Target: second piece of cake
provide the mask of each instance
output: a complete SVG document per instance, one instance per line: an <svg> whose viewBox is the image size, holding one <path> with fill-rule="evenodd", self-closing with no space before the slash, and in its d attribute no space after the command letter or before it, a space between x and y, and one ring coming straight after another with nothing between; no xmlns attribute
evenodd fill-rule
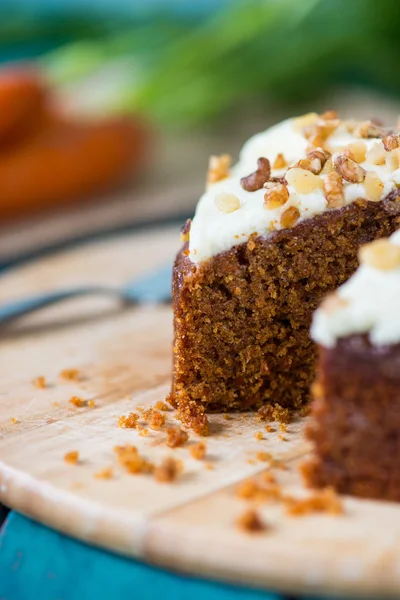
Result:
<svg viewBox="0 0 400 600"><path fill-rule="evenodd" d="M362 264L354 276L334 294L326 299L315 315L311 333L320 346L318 381L314 389L315 399L312 406L308 436L314 446L314 456L302 468L308 484L316 487L331 485L341 492L366 497L400 501L400 473L398 468L400 456L400 231L387 240L379 240L362 248L360 254Z"/></svg>
<svg viewBox="0 0 400 600"><path fill-rule="evenodd" d="M174 351L174 374L171 401L189 415L199 407L209 410L240 410L262 408L267 418L272 416L271 407L276 404L293 409L301 406L308 398L308 390L314 375L315 347L309 336L311 317L322 297L344 283L357 267L357 250L363 243L389 235L400 225L400 204L399 200L400 166L399 136L382 130L370 122L344 122L331 112L320 116L315 114L287 121L251 139L244 147L238 165L229 171L228 157L213 158L210 166L208 190L200 200L192 224L184 230L185 245L175 261L173 289L175 338Z"/></svg>

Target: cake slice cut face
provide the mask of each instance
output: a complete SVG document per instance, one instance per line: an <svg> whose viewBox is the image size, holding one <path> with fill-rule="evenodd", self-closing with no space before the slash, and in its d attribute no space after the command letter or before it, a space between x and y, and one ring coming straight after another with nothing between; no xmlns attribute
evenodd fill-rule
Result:
<svg viewBox="0 0 400 600"><path fill-rule="evenodd" d="M400 226L400 155L398 135L382 130L370 122L342 122L333 112L322 115L310 114L297 119L290 119L250 139L243 148L238 165L230 169L227 155L211 159L207 190L200 200L192 224L188 223L183 232L184 245L176 259L173 278L174 326L175 330L173 382L171 401L183 411L207 410L218 411L262 409L265 415L276 405L292 409L300 408L308 399L316 357L315 343L309 337L310 318L323 297L346 281L358 266L357 251L362 244L389 235Z"/></svg>
<svg viewBox="0 0 400 600"><path fill-rule="evenodd" d="M312 334L320 346L318 381L314 388L315 399L312 404L311 419L307 434L314 447L313 457L302 467L308 485L319 487L329 485L341 492L364 497L400 501L400 473L399 469L400 451L400 231L387 240L379 240L362 248L360 253L361 265L354 276L333 295L328 298L317 312L313 321Z"/></svg>

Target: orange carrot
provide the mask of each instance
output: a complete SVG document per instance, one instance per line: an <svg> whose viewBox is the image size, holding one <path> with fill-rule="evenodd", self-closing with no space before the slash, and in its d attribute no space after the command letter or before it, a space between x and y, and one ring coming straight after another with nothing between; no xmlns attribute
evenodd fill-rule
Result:
<svg viewBox="0 0 400 600"><path fill-rule="evenodd" d="M7 218L44 208L60 205L69 201L76 201L85 196L104 191L120 183L141 166L146 158L148 143L148 135L146 129L140 122L126 118L110 119L97 123L70 123L50 114L43 119L38 130L24 138L20 143L0 152L0 222Z"/></svg>
<svg viewBox="0 0 400 600"><path fill-rule="evenodd" d="M33 122L38 113L45 104L47 93L44 85L34 70L27 67L8 67L0 70L0 142L8 140L14 136L19 136L24 134L26 128Z"/></svg>

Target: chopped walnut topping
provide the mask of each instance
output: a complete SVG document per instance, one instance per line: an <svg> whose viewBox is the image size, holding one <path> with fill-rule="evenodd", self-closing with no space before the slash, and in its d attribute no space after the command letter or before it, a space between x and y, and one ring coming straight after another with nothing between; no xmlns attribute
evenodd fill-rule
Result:
<svg viewBox="0 0 400 600"><path fill-rule="evenodd" d="M78 369L74 368L69 368L71 369L64 369L64 370L60 372L60 378L63 379L68 380L75 381L79 380L80 376L80 373Z"/></svg>
<svg viewBox="0 0 400 600"><path fill-rule="evenodd" d="M328 110L323 113L322 113L320 118L323 120L331 120L338 119L338 114L336 111L332 110Z"/></svg>
<svg viewBox="0 0 400 600"><path fill-rule="evenodd" d="M95 478L102 479L109 479L113 478L114 474L113 469L110 465L109 467L106 467L95 473Z"/></svg>
<svg viewBox="0 0 400 600"><path fill-rule="evenodd" d="M361 138L383 138L385 135L385 131L379 126L371 120L367 120L359 123L353 130L353 136Z"/></svg>
<svg viewBox="0 0 400 600"><path fill-rule="evenodd" d="M343 183L341 175L335 171L330 172L324 179L323 185L324 189L324 193L327 203L328 208L338 208L344 206L344 194Z"/></svg>
<svg viewBox="0 0 400 600"><path fill-rule="evenodd" d="M330 119L326 120L322 119L318 119L317 123L305 127L303 131L304 135L309 142L311 146L323 148L325 143L327 139L337 128L340 124L340 119Z"/></svg>
<svg viewBox="0 0 400 600"><path fill-rule="evenodd" d="M382 139L382 141L385 151L386 151L388 152L400 147L400 138L399 134L391 134Z"/></svg>
<svg viewBox="0 0 400 600"><path fill-rule="evenodd" d="M294 130L299 132L311 125L313 125L317 122L319 118L318 114L314 112L310 112L303 115L292 120Z"/></svg>
<svg viewBox="0 0 400 600"><path fill-rule="evenodd" d="M85 406L86 402L85 400L77 396L72 396L68 402L77 407L81 407Z"/></svg>
<svg viewBox="0 0 400 600"><path fill-rule="evenodd" d="M157 410L166 412L170 410L170 409L169 405L165 402L161 401L157 401L154 406L155 409Z"/></svg>
<svg viewBox="0 0 400 600"><path fill-rule="evenodd" d="M169 483L174 481L178 476L182 470L183 467L182 462L177 460L172 457L166 457L161 463L161 464L155 467L154 474L155 480L161 483Z"/></svg>
<svg viewBox="0 0 400 600"><path fill-rule="evenodd" d="M262 188L265 182L269 180L271 172L270 163L268 159L263 157L260 157L257 162L257 170L249 175L245 177L241 178L240 183L243 189L247 191L252 192L256 191Z"/></svg>
<svg viewBox="0 0 400 600"><path fill-rule="evenodd" d="M335 158L334 163L334 167L335 171L341 175L346 181L353 183L360 183L364 181L366 173L365 169L364 169L353 160L349 158L344 155L340 155Z"/></svg>
<svg viewBox="0 0 400 600"><path fill-rule="evenodd" d="M190 242L189 241L190 237L191 219L187 219L185 223L181 228L180 233L180 239L182 243Z"/></svg>
<svg viewBox="0 0 400 600"><path fill-rule="evenodd" d="M146 459L140 455L136 447L128 444L124 446L116 446L114 449L118 456L118 462L129 474L150 473L154 471L154 465Z"/></svg>
<svg viewBox="0 0 400 600"><path fill-rule="evenodd" d="M308 157L300 160L291 168L297 168L309 171L315 174L319 174L322 168L321 160L317 157Z"/></svg>
<svg viewBox="0 0 400 600"><path fill-rule="evenodd" d="M46 378L43 376L38 376L32 382L35 387L39 389L43 389L47 387L47 385Z"/></svg>
<svg viewBox="0 0 400 600"><path fill-rule="evenodd" d="M379 177L376 172L372 171L367 171L364 183L365 193L366 198L370 201L375 202L380 200L384 189L384 185Z"/></svg>
<svg viewBox="0 0 400 600"><path fill-rule="evenodd" d="M264 196L264 207L268 210L272 210L278 208L286 203L289 198L289 192L286 185L278 184L272 184L272 186L268 188Z"/></svg>
<svg viewBox="0 0 400 600"><path fill-rule="evenodd" d="M239 198L235 195L231 193L227 193L221 192L214 198L214 202L219 211L226 214L234 212L240 208L240 202Z"/></svg>
<svg viewBox="0 0 400 600"><path fill-rule="evenodd" d="M69 451L64 455L64 459L66 463L73 465L74 465L78 464L79 460L79 453L76 451Z"/></svg>
<svg viewBox="0 0 400 600"><path fill-rule="evenodd" d="M400 246L390 243L390 241L386 239L380 239L372 242L361 247L359 251L359 263L384 271L400 268Z"/></svg>
<svg viewBox="0 0 400 600"><path fill-rule="evenodd" d="M362 141L351 142L344 150L344 155L356 162L361 163L365 161L366 159L367 145Z"/></svg>
<svg viewBox="0 0 400 600"><path fill-rule="evenodd" d="M307 194L312 192L317 189L322 188L323 183L321 178L310 171L300 168L295 167L290 169L286 172L285 177L289 185L293 187L297 193L303 194Z"/></svg>
<svg viewBox="0 0 400 600"><path fill-rule="evenodd" d="M189 451L192 457L196 460L202 460L205 458L206 452L206 444L203 442L199 442L190 447Z"/></svg>
<svg viewBox="0 0 400 600"><path fill-rule="evenodd" d="M129 416L121 415L118 419L118 427L123 428L131 428L136 429L139 418L139 415L135 413L132 412L127 415Z"/></svg>
<svg viewBox="0 0 400 600"><path fill-rule="evenodd" d="M167 428L167 445L172 448L180 447L185 444L188 440L188 433L177 426L172 426Z"/></svg>
<svg viewBox="0 0 400 600"><path fill-rule="evenodd" d="M288 208L282 213L280 220L280 222L283 228L289 228L295 225L298 220L300 217L300 212L298 208L293 206L292 206Z"/></svg>
<svg viewBox="0 0 400 600"><path fill-rule="evenodd" d="M331 173L333 169L333 165L332 158L328 158L321 170L320 175L323 175Z"/></svg>
<svg viewBox="0 0 400 600"><path fill-rule="evenodd" d="M386 155L383 144L381 142L377 142L367 151L366 156L367 160L371 163L377 165L381 165L385 164L386 159Z"/></svg>
<svg viewBox="0 0 400 600"><path fill-rule="evenodd" d="M231 163L231 156L228 154L224 154L219 156L211 156L209 160L209 167L207 177L207 183L210 184L220 181L229 177L229 171Z"/></svg>
<svg viewBox="0 0 400 600"><path fill-rule="evenodd" d="M282 169L286 167L287 165L287 163L282 153L278 153L272 167L274 169Z"/></svg>
<svg viewBox="0 0 400 600"><path fill-rule="evenodd" d="M328 487L306 498L300 499L288 496L283 498L286 509L286 513L291 516L300 516L314 512L325 512L329 514L336 515L343 514L343 506L339 497L333 489Z"/></svg>
<svg viewBox="0 0 400 600"><path fill-rule="evenodd" d="M148 422L150 428L154 430L158 430L165 425L166 419L165 415L156 410L152 407L142 413L142 418Z"/></svg>
<svg viewBox="0 0 400 600"><path fill-rule="evenodd" d="M242 530L248 533L259 533L264 531L267 529L266 524L262 521L257 512L253 509L247 509L236 521L236 525Z"/></svg>

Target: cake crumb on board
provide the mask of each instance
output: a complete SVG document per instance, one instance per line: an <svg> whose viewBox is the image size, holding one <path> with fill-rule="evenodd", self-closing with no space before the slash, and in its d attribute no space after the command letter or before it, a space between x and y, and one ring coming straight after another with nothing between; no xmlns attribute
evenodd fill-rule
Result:
<svg viewBox="0 0 400 600"><path fill-rule="evenodd" d="M68 451L64 456L64 461L69 464L73 465L77 465L79 462L79 452L77 451Z"/></svg>
<svg viewBox="0 0 400 600"><path fill-rule="evenodd" d="M253 509L248 509L239 516L236 521L236 526L243 531L247 533L260 533L266 531L267 529L266 523L262 520L257 511Z"/></svg>

